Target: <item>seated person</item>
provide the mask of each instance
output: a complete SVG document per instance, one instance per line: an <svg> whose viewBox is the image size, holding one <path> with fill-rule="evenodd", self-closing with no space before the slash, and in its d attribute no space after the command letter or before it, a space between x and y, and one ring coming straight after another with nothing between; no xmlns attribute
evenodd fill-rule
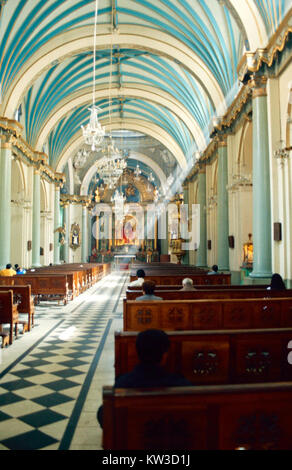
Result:
<svg viewBox="0 0 292 470"><path fill-rule="evenodd" d="M193 280L189 278L185 278L185 280L184 278L182 282L183 288L180 290L185 291L193 291L197 289L195 288L194 288L193 284Z"/></svg>
<svg viewBox="0 0 292 470"><path fill-rule="evenodd" d="M137 301L150 300L163 300L162 298L154 295L155 287L155 283L152 281L145 281L142 286L142 290L144 295L140 296L136 298Z"/></svg>
<svg viewBox="0 0 292 470"><path fill-rule="evenodd" d="M13 269L11 264L7 264L5 269L1 270L0 272L0 276L4 276L9 277L16 275L16 271Z"/></svg>
<svg viewBox="0 0 292 470"><path fill-rule="evenodd" d="M282 278L278 273L276 273L272 275L270 286L267 287L267 290L285 290L286 288L286 287Z"/></svg>
<svg viewBox="0 0 292 470"><path fill-rule="evenodd" d="M211 275L218 274L218 267L217 265L213 265L212 268L212 270L207 273L208 275L211 274Z"/></svg>
<svg viewBox="0 0 292 470"><path fill-rule="evenodd" d="M26 272L26 270L22 268L20 268L18 264L15 264L14 268L16 272L16 274L25 274Z"/></svg>
<svg viewBox="0 0 292 470"><path fill-rule="evenodd" d="M167 372L162 365L165 359L165 355L169 349L170 345L168 335L162 330L149 329L139 333L136 340L136 349L139 361L132 371L116 378L114 388L136 388L159 387L166 387L189 386L193 385L184 376ZM103 407L101 406L97 413L97 418L102 428L102 415Z"/></svg>
<svg viewBox="0 0 292 470"><path fill-rule="evenodd" d="M138 269L136 274L137 276L137 280L133 281L128 285L130 286L142 286L145 277L145 273L143 269Z"/></svg>

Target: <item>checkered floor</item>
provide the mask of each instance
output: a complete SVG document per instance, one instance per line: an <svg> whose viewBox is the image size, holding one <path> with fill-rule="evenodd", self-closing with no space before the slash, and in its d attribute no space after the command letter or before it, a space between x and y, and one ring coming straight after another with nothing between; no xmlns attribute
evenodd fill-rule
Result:
<svg viewBox="0 0 292 470"><path fill-rule="evenodd" d="M8 450L69 449L85 403L92 379L101 356L112 322L122 316L122 299L129 273L114 272L102 280L65 307L56 303L43 303L36 308L35 326L32 331L20 336L13 344L1 352L0 383L0 450ZM31 343L28 341L31 334Z"/></svg>

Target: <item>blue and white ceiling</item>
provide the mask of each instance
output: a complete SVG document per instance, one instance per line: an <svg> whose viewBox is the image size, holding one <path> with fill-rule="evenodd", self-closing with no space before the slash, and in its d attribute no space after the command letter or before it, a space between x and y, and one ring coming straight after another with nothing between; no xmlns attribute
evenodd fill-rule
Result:
<svg viewBox="0 0 292 470"><path fill-rule="evenodd" d="M96 63L96 103L100 108L99 119L109 132L128 131L128 136L124 132L123 147L127 148L134 143L134 151L129 153L129 165L134 168L139 161L135 157L138 153L145 173L159 167L166 179L168 175L160 155L166 149L181 170L192 165L194 154L206 147L209 141L209 130L214 116L222 114L238 92L237 66L245 51L265 46L292 5L291 0L100 0L98 14ZM95 1L81 0L8 0L0 3L0 51L1 115L20 120L23 127L23 136L34 149L47 151L51 167L71 175L68 167L78 149L83 147L81 125L87 124L92 97L93 33ZM82 170L81 179L90 171L88 166ZM92 165L98 155L89 159L88 165ZM161 181L161 176L156 175L157 181Z"/></svg>

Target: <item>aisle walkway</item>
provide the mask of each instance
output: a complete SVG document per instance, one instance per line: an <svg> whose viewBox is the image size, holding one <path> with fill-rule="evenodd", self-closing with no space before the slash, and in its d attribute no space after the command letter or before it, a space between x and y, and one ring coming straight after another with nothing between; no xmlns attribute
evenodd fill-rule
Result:
<svg viewBox="0 0 292 470"><path fill-rule="evenodd" d="M128 273L114 272L64 307L56 302L52 303L43 303L36 308L35 326L32 331L19 336L12 345L0 352L0 450L97 450L101 449L101 431L96 420L96 411L101 402L102 386L112 384L114 379L114 330L122 328L122 295L127 286Z"/></svg>

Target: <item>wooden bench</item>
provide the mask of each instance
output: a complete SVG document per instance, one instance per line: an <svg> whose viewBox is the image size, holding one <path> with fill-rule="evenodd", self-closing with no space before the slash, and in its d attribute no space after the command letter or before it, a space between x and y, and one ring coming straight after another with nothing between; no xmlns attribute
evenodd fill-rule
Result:
<svg viewBox="0 0 292 470"><path fill-rule="evenodd" d="M209 285L197 285L194 287L198 290L219 290L217 289L224 290L259 290L259 289L263 290L267 289L268 285L230 285L228 284L224 285L220 285L213 284ZM162 290L167 291L171 290L180 291L182 288L182 284L178 285L156 285L155 290L158 291ZM127 290L135 290L142 292L142 287L136 286L132 286L128 285Z"/></svg>
<svg viewBox="0 0 292 470"><path fill-rule="evenodd" d="M172 274L154 274L147 273L145 277L145 281L148 280L154 281L156 285L180 285L182 288L182 281L187 277L193 280L194 285L231 285L231 274L208 275L190 274L191 273L183 274L174 273ZM134 276L130 276L130 282L137 279L136 275Z"/></svg>
<svg viewBox="0 0 292 470"><path fill-rule="evenodd" d="M68 291L68 286L67 275L63 274L56 274L40 273L37 272L33 273L29 273L21 275L14 276L15 284L17 281L17 285L31 285L31 293L35 299L35 304L39 303L43 299L56 299L62 300L65 305L68 301L69 292Z"/></svg>
<svg viewBox="0 0 292 470"><path fill-rule="evenodd" d="M292 298L282 298L274 299L270 298L268 299L219 299L197 300L187 300L137 301L128 301L124 298L123 305L123 327L124 331L139 331L151 328L156 328L168 331L181 330L211 330L234 329L273 328L284 328L292 326Z"/></svg>
<svg viewBox="0 0 292 470"><path fill-rule="evenodd" d="M221 288L212 290L210 289L205 290L201 289L192 291L170 290L158 290L157 295L165 300L204 299L225 299L264 298L292 297L292 289L282 290L251 289L219 289ZM142 290L126 290L126 300L134 300L138 297L143 295Z"/></svg>
<svg viewBox="0 0 292 470"><path fill-rule="evenodd" d="M169 372L183 374L193 385L246 383L280 381L292 381L292 366L288 363L287 358L289 352L287 348L288 344L292 339L292 328L275 329L206 331L176 331L168 332L170 343L170 348L164 360L164 366ZM130 372L139 362L135 346L138 333L115 331L115 377Z"/></svg>
<svg viewBox="0 0 292 470"><path fill-rule="evenodd" d="M10 324L9 337L9 344L12 344L13 340L13 330L15 330L15 337L17 336L19 319L18 312L17 304L13 303L13 292L14 291L10 290L0 292L0 325L6 324ZM2 337L5 341L5 333ZM2 342L2 347L4 346L4 342ZM1 334L2 332L2 325L1 327Z"/></svg>
<svg viewBox="0 0 292 470"><path fill-rule="evenodd" d="M272 383L235 385L198 386L155 389L117 389L107 386L103 386L103 446L104 450L165 450L168 455L169 451L208 450L233 450L237 449L260 450L292 450L292 383Z"/></svg>
<svg viewBox="0 0 292 470"><path fill-rule="evenodd" d="M9 290L13 290L13 300L15 304L17 304L19 313L28 314L28 322L21 322L25 330L26 326L29 332L34 325L34 303L33 298L31 294L31 286L29 285L17 286L19 285L12 285ZM7 291L7 287L1 286L0 288L0 292Z"/></svg>

